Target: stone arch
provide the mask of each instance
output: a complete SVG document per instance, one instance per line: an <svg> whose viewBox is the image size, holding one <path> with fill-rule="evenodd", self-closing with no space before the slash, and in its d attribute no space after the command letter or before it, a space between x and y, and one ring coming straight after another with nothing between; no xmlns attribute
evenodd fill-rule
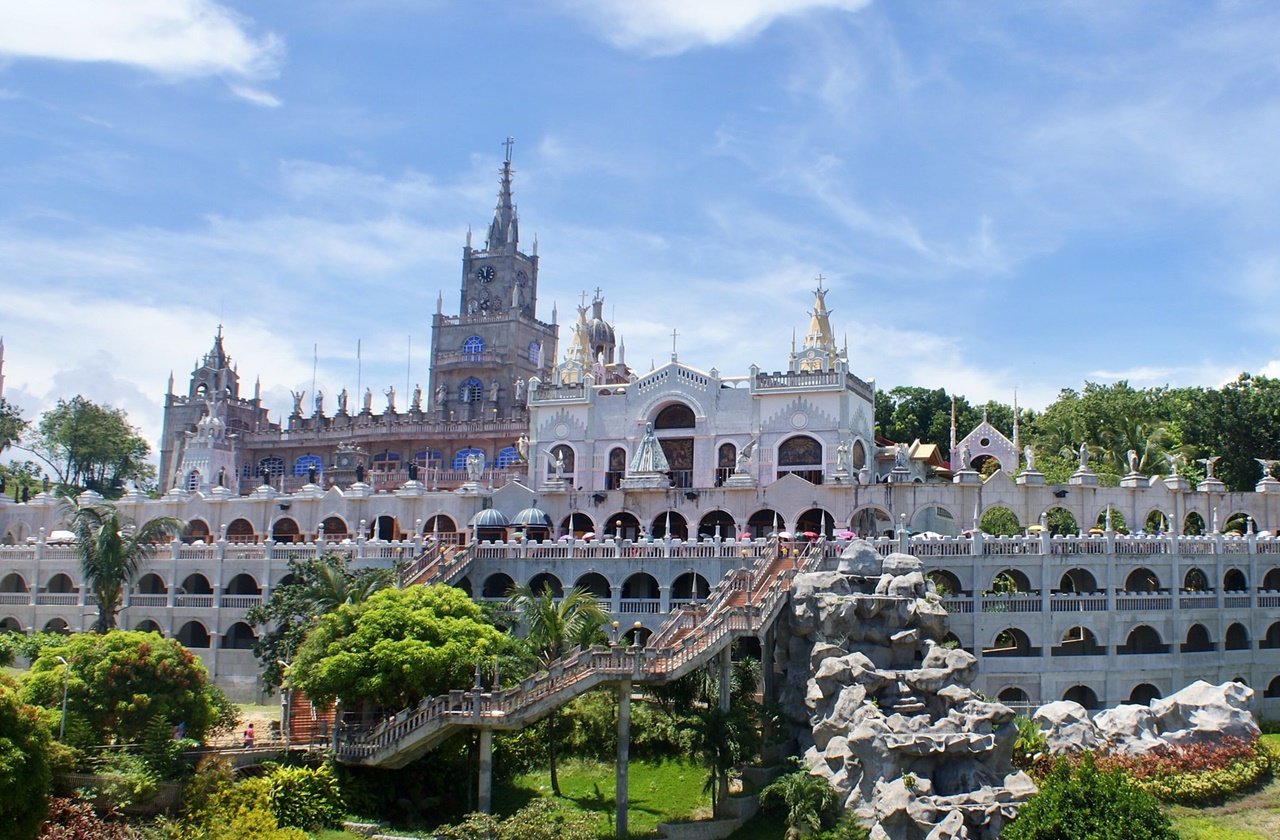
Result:
<svg viewBox="0 0 1280 840"><path fill-rule="evenodd" d="M626 599L656 599L660 597L660 592L658 581L650 574L646 572L635 572L626 578L622 585L621 598Z"/></svg>
<svg viewBox="0 0 1280 840"><path fill-rule="evenodd" d="M665 538L668 534L668 523L671 539L687 540L689 535L687 522L683 515L673 510L667 510L655 516L651 524L649 532L654 538Z"/></svg>
<svg viewBox="0 0 1280 840"><path fill-rule="evenodd" d="M567 535L571 534L578 538L582 538L588 535L595 535L597 530L593 521L590 516L582 512L573 512L564 518L560 524L560 533Z"/></svg>
<svg viewBox="0 0 1280 840"><path fill-rule="evenodd" d="M1272 623L1268 628L1264 636L1259 643L1259 647L1265 649L1275 649L1280 648L1280 621Z"/></svg>
<svg viewBox="0 0 1280 840"><path fill-rule="evenodd" d="M148 572L138 579L134 587L134 591L138 594L147 595L162 595L167 594L168 590L164 580L161 575L155 572Z"/></svg>
<svg viewBox="0 0 1280 840"><path fill-rule="evenodd" d="M10 524L6 529L3 540L3 544L8 545L18 545L26 542L30 536L31 530L29 526L24 522L19 521Z"/></svg>
<svg viewBox="0 0 1280 840"><path fill-rule="evenodd" d="M1035 656L1039 655L1039 649L1033 646L1029 637L1025 631L1017 627L1009 626L996 633L991 646L983 650L983 657L1001 657L1012 656L1016 657Z"/></svg>
<svg viewBox="0 0 1280 840"><path fill-rule="evenodd" d="M773 509L765 508L756 511L749 516L747 522L747 529L756 538L766 537L771 534L784 529L785 521L779 512Z"/></svg>
<svg viewBox="0 0 1280 840"><path fill-rule="evenodd" d="M671 402L659 410L653 417L654 431L672 429L692 429L696 427L696 416L693 408L683 402Z"/></svg>
<svg viewBox="0 0 1280 840"><path fill-rule="evenodd" d="M497 599L507 597L515 586L514 580L507 574L503 572L497 572L486 577L482 585L481 594L484 599Z"/></svg>
<svg viewBox="0 0 1280 840"><path fill-rule="evenodd" d="M710 586L707 580L702 575L695 572L690 571L677 576L671 584L671 598L682 600L704 600L709 596Z"/></svg>
<svg viewBox="0 0 1280 840"><path fill-rule="evenodd" d="M1017 516L1008 507L997 505L984 510L979 520L979 529L990 536L1011 536L1021 534L1023 530Z"/></svg>
<svg viewBox="0 0 1280 840"><path fill-rule="evenodd" d="M608 537L615 537L619 536L624 540L635 540L639 538L640 530L639 521L635 515L626 511L620 511L608 516L604 522L604 535Z"/></svg>
<svg viewBox="0 0 1280 840"><path fill-rule="evenodd" d="M1083 684L1078 684L1069 688L1064 693L1062 699L1078 703L1086 709L1092 711L1099 709L1101 705L1099 701L1097 693L1090 686Z"/></svg>
<svg viewBox="0 0 1280 840"><path fill-rule="evenodd" d="M188 648L199 649L207 649L211 647L211 638L206 626L201 622L194 619L183 624L175 637L179 642Z"/></svg>
<svg viewBox="0 0 1280 840"><path fill-rule="evenodd" d="M426 520L423 527L423 534L448 533L456 533L460 530L454 519L447 515L441 514L436 514Z"/></svg>
<svg viewBox="0 0 1280 840"><path fill-rule="evenodd" d="M1206 533L1206 528L1204 520L1200 513L1193 511L1187 514L1184 518L1182 530L1182 535L1202 535Z"/></svg>
<svg viewBox="0 0 1280 840"><path fill-rule="evenodd" d="M1170 521L1170 517L1165 512L1158 508L1153 508L1147 515L1143 522L1143 527L1149 534L1162 533L1167 532Z"/></svg>
<svg viewBox="0 0 1280 840"><path fill-rule="evenodd" d="M707 513L699 520L697 532L698 539L711 539L717 536L727 539L737 537L737 525L732 515L723 509L715 509Z"/></svg>
<svg viewBox="0 0 1280 840"><path fill-rule="evenodd" d="M55 617L48 620L43 627L43 632L48 633L56 633L62 635L70 635L71 631L69 624L63 617Z"/></svg>
<svg viewBox="0 0 1280 840"><path fill-rule="evenodd" d="M1265 573L1261 589L1265 591L1280 591L1280 567L1274 567Z"/></svg>
<svg viewBox="0 0 1280 840"><path fill-rule="evenodd" d="M1209 652L1217 649L1211 639L1208 629L1202 623L1195 623L1188 628L1185 641L1181 647L1181 652L1188 653Z"/></svg>
<svg viewBox="0 0 1280 840"><path fill-rule="evenodd" d="M1110 511L1110 517L1112 530L1118 533L1128 533L1129 529L1127 521L1122 512L1113 505L1108 505L1101 509L1094 524L1095 528L1105 528L1107 523L1107 515Z"/></svg>
<svg viewBox="0 0 1280 840"><path fill-rule="evenodd" d="M1107 651L1105 647L1100 644L1096 635L1091 629L1082 625L1076 625L1066 630L1060 640L1058 646L1051 649L1051 656L1105 656Z"/></svg>
<svg viewBox="0 0 1280 840"><path fill-rule="evenodd" d="M234 520L228 524L226 531L226 537L228 542L235 543L250 543L256 541L256 533L251 521L242 517Z"/></svg>
<svg viewBox="0 0 1280 840"><path fill-rule="evenodd" d="M607 469L605 475L605 490L611 490L620 489L622 480L626 474L628 458L624 447L612 447L609 452L607 458Z"/></svg>
<svg viewBox="0 0 1280 840"><path fill-rule="evenodd" d="M257 595L261 595L262 591L256 580L251 574L242 572L234 576L228 583L225 588L225 594L246 596Z"/></svg>
<svg viewBox="0 0 1280 840"><path fill-rule="evenodd" d="M1159 632L1148 624L1139 624L1130 631L1124 644L1117 649L1117 654L1132 654L1136 655L1168 653L1168 646L1164 644Z"/></svg>
<svg viewBox="0 0 1280 840"><path fill-rule="evenodd" d="M58 594L69 594L79 591L68 574L59 572L53 575L46 584L45 591L49 593Z"/></svg>
<svg viewBox="0 0 1280 840"><path fill-rule="evenodd" d="M963 586L957 575L950 571L942 569L933 569L926 574L927 578L934 583L936 593L943 598L961 596L964 592Z"/></svg>
<svg viewBox="0 0 1280 840"><path fill-rule="evenodd" d="M14 572L10 572L0 579L0 593L27 593L29 590L28 584L21 574Z"/></svg>
<svg viewBox="0 0 1280 840"><path fill-rule="evenodd" d="M1257 522L1248 511L1238 510L1228 515L1223 524L1222 529L1223 533L1230 536L1241 536L1251 533L1257 533Z"/></svg>
<svg viewBox="0 0 1280 840"><path fill-rule="evenodd" d="M1152 700L1159 699L1163 696L1161 691L1157 687L1150 683L1140 683L1135 686L1130 693L1128 702L1131 704L1142 705L1149 705Z"/></svg>
<svg viewBox="0 0 1280 840"><path fill-rule="evenodd" d="M587 572L578 578L574 586L589 593L599 600L607 600L611 598L612 590L611 585L605 576L598 572Z"/></svg>
<svg viewBox="0 0 1280 840"><path fill-rule="evenodd" d="M886 534L892 536L894 525L893 520L887 509L876 505L863 505L852 512L849 522L849 530L865 538L872 538Z"/></svg>
<svg viewBox="0 0 1280 840"><path fill-rule="evenodd" d="M246 622L234 622L222 638L220 646L222 649L245 650L251 650L258 637Z"/></svg>
<svg viewBox="0 0 1280 840"><path fill-rule="evenodd" d="M850 461L851 469L856 470L860 470L868 465L868 453L867 448L862 439L859 438L854 440L850 450Z"/></svg>
<svg viewBox="0 0 1280 840"><path fill-rule="evenodd" d="M546 459L546 476L551 479L557 475L556 462L557 456L563 460L563 466L562 477L573 486L577 486L576 475L576 466L577 456L574 447L567 443L558 443L549 448Z"/></svg>
<svg viewBox="0 0 1280 840"><path fill-rule="evenodd" d="M155 621L151 619L143 619L135 625L134 630L140 632L151 632L160 635L164 635L161 626Z"/></svg>
<svg viewBox="0 0 1280 840"><path fill-rule="evenodd" d="M0 632L4 632L23 633L22 623L16 617L10 616L6 616L0 622Z"/></svg>
<svg viewBox="0 0 1280 840"><path fill-rule="evenodd" d="M540 595L549 587L555 598L561 598L564 594L564 589L563 584L559 578L552 573L543 571L536 574L531 578L528 585L531 591L536 595Z"/></svg>
<svg viewBox="0 0 1280 840"><path fill-rule="evenodd" d="M1031 584L1027 575L1019 569L1010 567L996 573L993 577L989 592L999 594L1025 593L1031 591Z"/></svg>
<svg viewBox="0 0 1280 840"><path fill-rule="evenodd" d="M1222 588L1224 592L1248 592L1248 584L1245 572L1238 568L1232 568L1224 573Z"/></svg>
<svg viewBox="0 0 1280 840"><path fill-rule="evenodd" d="M193 595L211 595L213 591L210 583L207 577L202 573L197 572L188 575L183 581L180 588L184 594Z"/></svg>
<svg viewBox="0 0 1280 840"><path fill-rule="evenodd" d="M350 538L351 536L349 526L343 517L335 514L327 516L320 524L326 539L340 540Z"/></svg>
<svg viewBox="0 0 1280 840"><path fill-rule="evenodd" d="M204 519L198 517L189 520L183 529L180 538L183 543L188 544L194 543L198 541L206 543L212 542L210 526Z"/></svg>
<svg viewBox="0 0 1280 840"><path fill-rule="evenodd" d="M1248 630L1241 622L1235 622L1228 626L1224 638L1224 650L1247 650L1251 648Z"/></svg>
<svg viewBox="0 0 1280 840"><path fill-rule="evenodd" d="M997 700L1002 703L1009 705L1027 705L1031 703L1029 694L1022 688L1016 685L1012 685L1001 689L997 696Z"/></svg>
<svg viewBox="0 0 1280 840"><path fill-rule="evenodd" d="M395 516L387 514L381 514L374 519L370 526L369 538L384 541L394 541L402 538L402 532L398 520Z"/></svg>
<svg viewBox="0 0 1280 840"><path fill-rule="evenodd" d="M1040 519L1046 526L1051 536L1073 536L1080 533L1080 529L1074 514L1068 509L1058 504L1042 512Z"/></svg>
<svg viewBox="0 0 1280 840"><path fill-rule="evenodd" d="M829 538L833 538L835 521L833 516L824 509L815 507L807 510L800 514L796 520L795 531L797 538L802 534L808 532Z"/></svg>
<svg viewBox="0 0 1280 840"><path fill-rule="evenodd" d="M945 536L958 536L959 532L958 523L953 513L947 508L938 504L928 504L918 508L910 518L908 527L913 533L932 532Z"/></svg>
<svg viewBox="0 0 1280 840"><path fill-rule="evenodd" d="M792 435L778 443L775 453L776 477L781 478L786 475L793 474L814 484L821 484L825 468L823 444L812 435L802 433Z"/></svg>
<svg viewBox="0 0 1280 840"><path fill-rule="evenodd" d="M1088 594L1100 591L1097 581L1093 573L1086 569L1076 567L1063 573L1059 585L1059 592L1067 593Z"/></svg>
<svg viewBox="0 0 1280 840"><path fill-rule="evenodd" d="M652 634L651 630L641 625L634 626L623 634L623 638L628 646L646 646Z"/></svg>
<svg viewBox="0 0 1280 840"><path fill-rule="evenodd" d="M1280 676L1275 676L1270 682L1264 692L1263 696L1267 698L1280 698Z"/></svg>
<svg viewBox="0 0 1280 840"><path fill-rule="evenodd" d="M1211 590L1208 578L1204 571L1198 567L1193 567L1188 570L1184 576L1182 588L1184 592L1207 592Z"/></svg>
<svg viewBox="0 0 1280 840"><path fill-rule="evenodd" d="M288 516L282 516L272 524L271 535L274 542L289 544L302 541L300 529L296 520Z"/></svg>
<svg viewBox="0 0 1280 840"><path fill-rule="evenodd" d="M1155 572L1145 567L1141 567L1130 572L1125 581L1125 591L1137 593L1153 593L1161 591L1160 581Z"/></svg>
<svg viewBox="0 0 1280 840"><path fill-rule="evenodd" d="M946 647L948 646L955 649L963 649L964 647L962 642L958 636L953 632L948 632L938 641L942 646Z"/></svg>

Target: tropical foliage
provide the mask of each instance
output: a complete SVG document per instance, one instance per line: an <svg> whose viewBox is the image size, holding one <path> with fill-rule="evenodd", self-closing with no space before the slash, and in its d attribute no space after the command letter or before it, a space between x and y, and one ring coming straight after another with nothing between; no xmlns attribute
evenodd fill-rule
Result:
<svg viewBox="0 0 1280 840"><path fill-rule="evenodd" d="M19 840L33 838L46 814L49 790L52 778L51 761L52 740L47 718L41 709L22 702L12 686L0 680L0 824L5 826L6 835Z"/></svg>
<svg viewBox="0 0 1280 840"><path fill-rule="evenodd" d="M1121 770L1103 770L1096 766L1092 754L1086 753L1076 767L1061 758L1044 780L1038 793L1023 805L1016 819L1000 833L1005 840L1083 840L1087 838L1141 838L1145 840L1177 840L1170 820L1161 809L1158 801Z"/></svg>
<svg viewBox="0 0 1280 840"><path fill-rule="evenodd" d="M125 481L147 482L154 479L155 468L148 460L150 445L130 423L124 411L106 406L99 406L79 395L69 400L62 400L42 415L34 435L24 436L19 447L33 453L54 471L58 483L73 491L91 489L109 497L117 496Z"/></svg>
<svg viewBox="0 0 1280 840"><path fill-rule="evenodd" d="M799 767L778 778L763 789L760 795L760 807L767 812L784 812L787 827L786 840L792 840L814 836L824 828L832 827L839 818L839 798L834 788L825 780L811 774L805 769Z"/></svg>

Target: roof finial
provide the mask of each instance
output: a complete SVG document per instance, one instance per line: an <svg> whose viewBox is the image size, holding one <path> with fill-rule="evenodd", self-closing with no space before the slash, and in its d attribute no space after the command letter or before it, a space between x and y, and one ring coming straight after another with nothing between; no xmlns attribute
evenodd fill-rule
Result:
<svg viewBox="0 0 1280 840"><path fill-rule="evenodd" d="M508 136L502 145L506 148L505 162L510 163L512 159L512 148L515 142L513 137Z"/></svg>
<svg viewBox="0 0 1280 840"><path fill-rule="evenodd" d="M678 359L677 354L676 341L678 334L677 330L673 327L672 334L672 340L673 342L671 360L675 363Z"/></svg>

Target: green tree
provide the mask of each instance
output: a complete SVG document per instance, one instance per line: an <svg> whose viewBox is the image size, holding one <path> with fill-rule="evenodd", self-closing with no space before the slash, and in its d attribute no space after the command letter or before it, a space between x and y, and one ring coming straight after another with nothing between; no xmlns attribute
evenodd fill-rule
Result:
<svg viewBox="0 0 1280 840"><path fill-rule="evenodd" d="M64 638L63 644L42 648L21 688L22 700L51 709L60 708L65 683L67 694L67 739L82 745L107 743L111 739L126 743L141 743L152 720L159 717L171 727L184 722L188 736L199 741L213 730L228 728L235 725L235 710L220 690L209 683L207 671L201 661L177 641L151 633L118 630L103 634L75 634Z"/></svg>
<svg viewBox="0 0 1280 840"><path fill-rule="evenodd" d="M507 599L508 606L517 617L525 631L527 643L545 666L564 656L572 646L586 646L601 638L607 618L594 595L578 587L571 588L558 600L549 584L544 584L542 591L535 593L528 584L514 588ZM547 725L551 788L556 796L561 795L557 771L558 718L560 713L557 708L551 712Z"/></svg>
<svg viewBox="0 0 1280 840"><path fill-rule="evenodd" d="M1065 759L1059 759L1036 795L1023 805L1016 819L1000 835L1005 840L1123 840L1130 837L1146 840L1177 840L1170 821L1153 795L1145 792L1121 770L1099 771L1095 765L1091 754L1086 753L1079 766L1073 769Z"/></svg>
<svg viewBox="0 0 1280 840"><path fill-rule="evenodd" d="M767 812L785 812L787 828L786 840L794 840L815 835L824 828L832 826L839 817L839 798L837 793L827 781L811 774L804 768L798 767L794 771L781 776L764 788L760 795L760 807Z"/></svg>
<svg viewBox="0 0 1280 840"><path fill-rule="evenodd" d="M395 581L390 569L372 569L350 570L344 558L336 554L328 554L320 558L290 559L287 577L290 581L274 588L267 602L253 607L246 613L246 622L262 629L254 646L254 653L260 663L263 681L269 691L283 684L286 664L293 660L306 635L322 615L344 604L359 604L380 589L390 586Z"/></svg>
<svg viewBox="0 0 1280 840"><path fill-rule="evenodd" d="M180 533L184 525L180 520L170 517L157 517L139 525L108 503L77 505L68 503L70 529L74 535L84 580L97 600L98 616L96 627L100 634L115 628L117 615L123 604L123 595L145 561L154 555L158 546Z"/></svg>
<svg viewBox="0 0 1280 840"><path fill-rule="evenodd" d="M473 813L459 824L442 826L432 831L439 840L593 840L598 836L597 819L593 814L574 810L548 799L535 799L510 816L501 819L492 815Z"/></svg>
<svg viewBox="0 0 1280 840"><path fill-rule="evenodd" d="M60 484L75 490L92 489L108 497L117 495L126 480L154 481L155 469L147 460L150 450L149 444L129 422L124 411L106 406L99 406L80 395L69 401L63 400L42 415L30 444L20 447L33 453L53 469Z"/></svg>
<svg viewBox="0 0 1280 840"><path fill-rule="evenodd" d="M421 699L472 685L472 674L477 662L501 661L503 673L520 673L528 668L522 645L484 621L481 609L462 590L442 585L380 589L362 603L346 604L320 617L301 645L290 669L290 683L320 705L338 699L350 704L366 701L395 710L417 704Z"/></svg>
<svg viewBox="0 0 1280 840"><path fill-rule="evenodd" d="M23 419L21 409L0 396L0 452L2 452L12 444L20 440L29 425L27 421Z"/></svg>
<svg viewBox="0 0 1280 840"><path fill-rule="evenodd" d="M28 840L35 836L46 813L52 777L51 763L52 740L46 717L42 709L22 702L12 684L0 681L0 824L6 825L6 835L19 840Z"/></svg>
<svg viewBox="0 0 1280 840"><path fill-rule="evenodd" d="M1188 389L1175 395L1187 406L1180 417L1182 434L1196 457L1222 456L1214 474L1226 483L1230 490L1249 491L1263 475L1255 458L1280 458L1280 379L1241 373L1237 379L1217 389Z"/></svg>
<svg viewBox="0 0 1280 840"><path fill-rule="evenodd" d="M727 710L718 705L706 706L696 711L688 731L688 748L708 772L703 792L710 792L713 812L719 815L728 792L729 782L736 767L744 763L759 750L760 739L756 724L747 707L741 704L731 704Z"/></svg>

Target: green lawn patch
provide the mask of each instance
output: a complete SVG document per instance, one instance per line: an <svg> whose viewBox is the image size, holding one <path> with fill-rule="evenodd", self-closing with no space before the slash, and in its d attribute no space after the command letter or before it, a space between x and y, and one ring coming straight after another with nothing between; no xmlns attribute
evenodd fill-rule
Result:
<svg viewBox="0 0 1280 840"><path fill-rule="evenodd" d="M710 797L702 792L706 772L701 766L685 761L670 760L660 762L632 761L629 770L629 798L628 819L630 836L638 838L655 836L658 822L683 820L710 815ZM560 765L558 775L563 796L559 801L567 806L598 814L600 837L613 837L615 803L615 784L614 765L607 763L572 759ZM503 815L512 813L535 797L551 795L548 771L520 775L509 783L495 786L494 797L495 810Z"/></svg>

